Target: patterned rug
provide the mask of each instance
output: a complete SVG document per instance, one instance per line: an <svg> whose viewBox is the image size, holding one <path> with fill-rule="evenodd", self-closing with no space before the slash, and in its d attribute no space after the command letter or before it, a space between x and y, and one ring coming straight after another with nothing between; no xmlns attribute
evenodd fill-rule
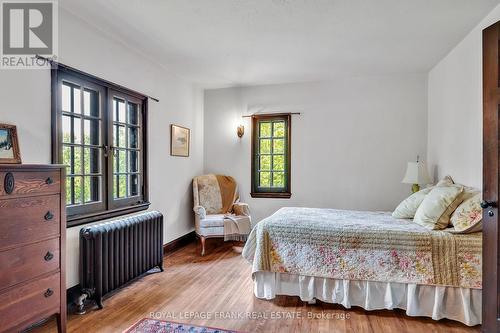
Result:
<svg viewBox="0 0 500 333"><path fill-rule="evenodd" d="M165 321L147 318L144 318L127 330L125 333L238 333L238 331L234 331L210 327L179 323L169 321Z"/></svg>

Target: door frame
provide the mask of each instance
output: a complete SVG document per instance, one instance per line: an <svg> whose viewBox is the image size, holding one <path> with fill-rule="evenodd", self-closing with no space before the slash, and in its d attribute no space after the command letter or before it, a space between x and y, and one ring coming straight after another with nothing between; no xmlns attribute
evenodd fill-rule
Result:
<svg viewBox="0 0 500 333"><path fill-rule="evenodd" d="M482 332L498 332L500 327L499 322L499 306L498 293L499 263L498 242L499 238L498 215L498 197L499 185L498 181L499 165L499 126L500 96L499 57L500 21L483 30L483 200L492 205L483 211L483 257Z"/></svg>

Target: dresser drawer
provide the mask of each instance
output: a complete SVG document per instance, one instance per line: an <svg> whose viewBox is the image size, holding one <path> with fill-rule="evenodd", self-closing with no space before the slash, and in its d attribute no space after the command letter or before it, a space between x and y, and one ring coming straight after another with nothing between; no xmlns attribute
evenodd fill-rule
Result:
<svg viewBox="0 0 500 333"><path fill-rule="evenodd" d="M45 196L32 197L4 200L0 200L0 250L19 244L29 243L48 238L51 236L57 236L60 232L60 195Z"/></svg>
<svg viewBox="0 0 500 333"><path fill-rule="evenodd" d="M0 283L0 291L8 287L58 269L59 265L60 252L59 247L59 238L55 238L49 240L28 245L1 252L0 253Z"/></svg>
<svg viewBox="0 0 500 333"><path fill-rule="evenodd" d="M51 171L28 172L14 171L11 172L7 171L0 171L0 198L7 198L10 196L19 196L43 194L54 194L60 192L60 171L51 170Z"/></svg>
<svg viewBox="0 0 500 333"><path fill-rule="evenodd" d="M49 313L54 313L59 312L60 292L60 275L58 273L53 275L29 282L21 286L12 288L5 292L0 294L0 330L16 327L30 321L35 321L41 319Z"/></svg>

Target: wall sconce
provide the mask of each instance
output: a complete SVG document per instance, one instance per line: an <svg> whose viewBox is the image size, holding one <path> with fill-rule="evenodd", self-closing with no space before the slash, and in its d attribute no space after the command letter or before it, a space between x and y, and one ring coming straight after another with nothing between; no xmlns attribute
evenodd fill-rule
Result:
<svg viewBox="0 0 500 333"><path fill-rule="evenodd" d="M242 138L244 134L244 127L243 125L239 125L237 128L237 134L239 138Z"/></svg>

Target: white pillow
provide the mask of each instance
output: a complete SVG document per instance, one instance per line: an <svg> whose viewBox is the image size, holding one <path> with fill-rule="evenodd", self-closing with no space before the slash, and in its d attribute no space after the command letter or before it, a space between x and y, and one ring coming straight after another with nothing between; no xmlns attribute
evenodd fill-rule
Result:
<svg viewBox="0 0 500 333"><path fill-rule="evenodd" d="M463 186L457 185L451 186L436 186L427 194L415 213L414 222L423 226L428 229L435 230L445 229L449 225L450 216L458 205L460 204L461 195L463 191Z"/></svg>
<svg viewBox="0 0 500 333"><path fill-rule="evenodd" d="M431 188L426 188L414 193L400 203L396 208L392 214L393 218L409 219L414 218L415 213L427 194L433 189Z"/></svg>

